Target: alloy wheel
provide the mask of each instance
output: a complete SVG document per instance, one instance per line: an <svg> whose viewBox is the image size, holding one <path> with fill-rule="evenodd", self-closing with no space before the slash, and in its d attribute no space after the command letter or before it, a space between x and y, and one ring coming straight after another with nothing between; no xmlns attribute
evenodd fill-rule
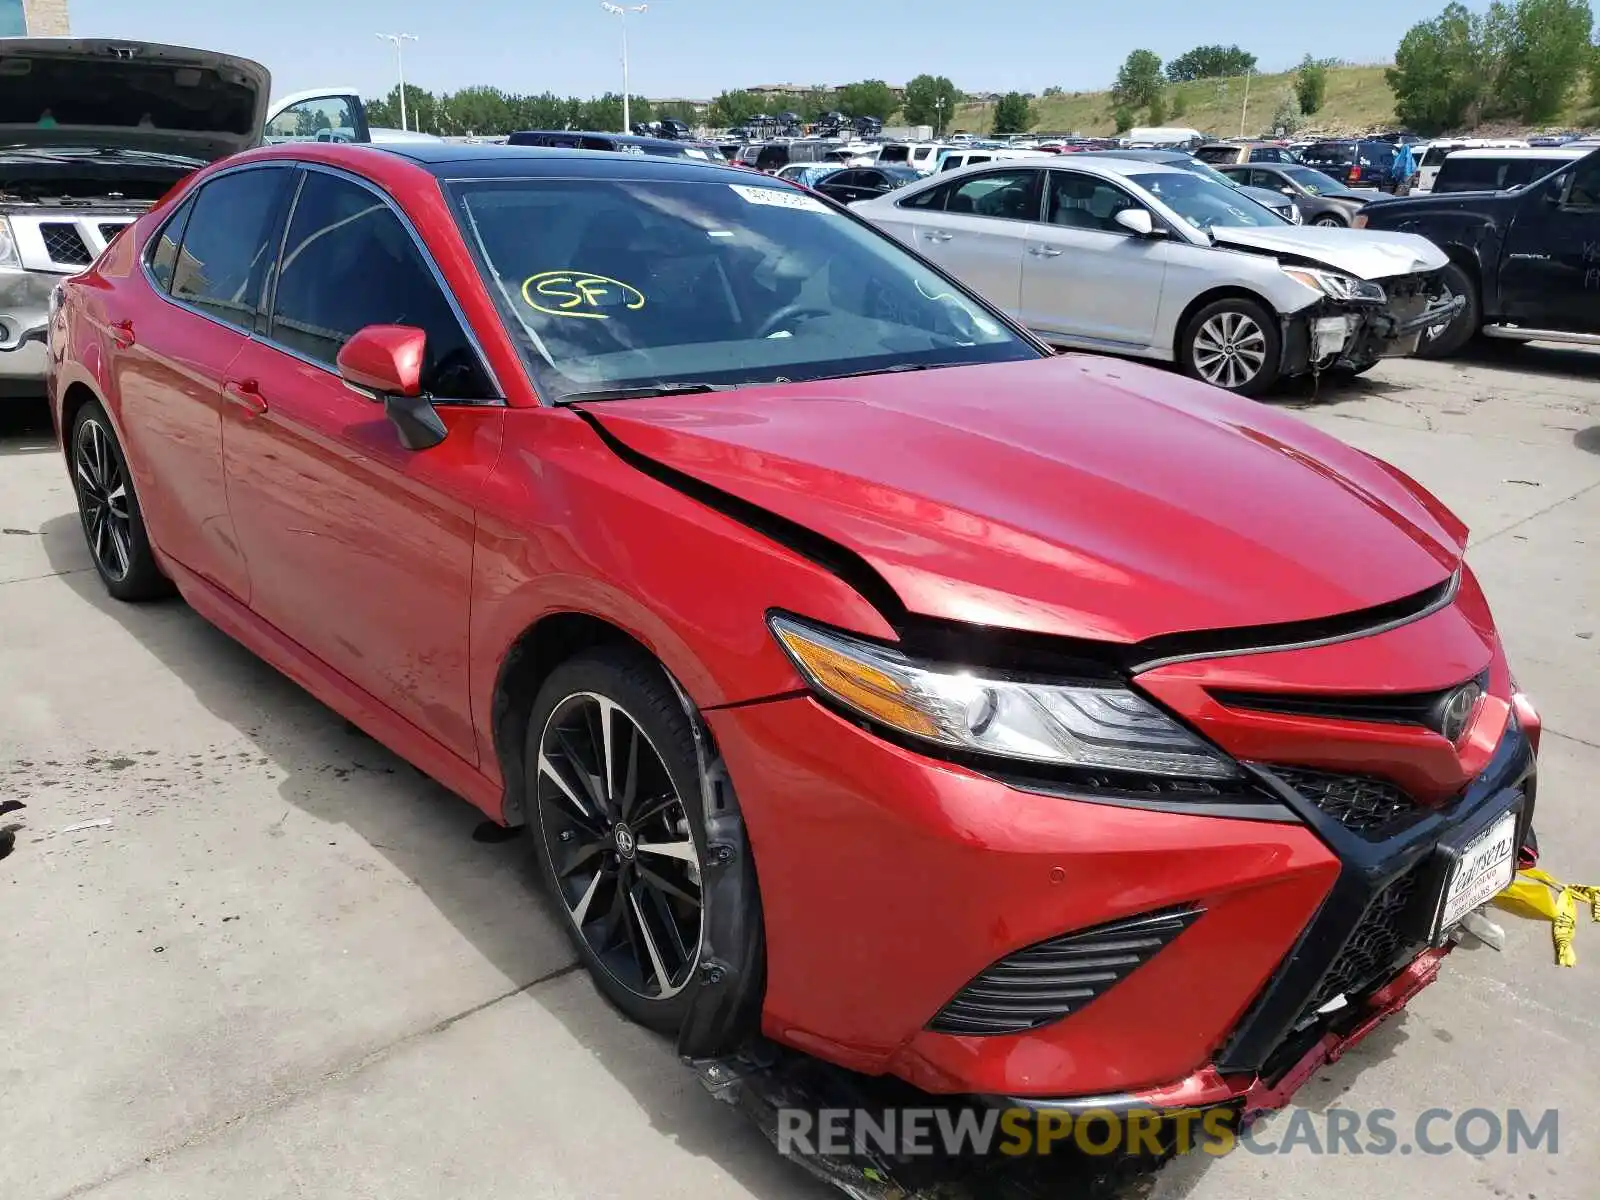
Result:
<svg viewBox="0 0 1600 1200"><path fill-rule="evenodd" d="M1443 336L1455 320L1462 320L1463 316L1459 314L1451 320L1430 325L1425 327L1423 338L1424 342L1431 342ZM1441 300L1447 303L1453 302L1456 294L1446 281L1442 286Z"/></svg>
<svg viewBox="0 0 1600 1200"><path fill-rule="evenodd" d="M74 466L82 520L92 553L102 571L112 580L119 581L127 577L132 565L132 527L127 482L111 441L111 435L98 420L92 418L81 422L74 446Z"/></svg>
<svg viewBox="0 0 1600 1200"><path fill-rule="evenodd" d="M1337 218L1329 215L1324 215L1316 219L1313 223L1315 226L1340 228L1345 224Z"/></svg>
<svg viewBox="0 0 1600 1200"><path fill-rule="evenodd" d="M1207 383L1231 389L1246 385L1260 373L1266 358L1267 340L1264 332L1253 318L1242 312L1222 311L1207 319L1196 333L1193 348L1193 360L1196 370Z"/></svg>
<svg viewBox="0 0 1600 1200"><path fill-rule="evenodd" d="M595 693L579 692L564 698L553 710L540 736L536 797L542 845L567 914L596 960L617 983L643 999L661 1001L680 993L691 979L699 958L704 913L700 857L689 826L689 814L663 761L639 723L617 702Z"/></svg>

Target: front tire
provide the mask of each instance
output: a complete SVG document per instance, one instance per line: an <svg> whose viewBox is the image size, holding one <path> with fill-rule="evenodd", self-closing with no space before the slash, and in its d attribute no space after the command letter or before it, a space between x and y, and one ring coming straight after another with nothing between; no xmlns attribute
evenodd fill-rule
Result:
<svg viewBox="0 0 1600 1200"><path fill-rule="evenodd" d="M1442 275L1448 294L1465 297L1466 305L1453 321L1425 329L1421 335L1416 353L1418 357L1433 359L1446 358L1460 351L1478 334L1482 324L1481 305L1477 282L1459 263L1451 262L1443 268Z"/></svg>
<svg viewBox="0 0 1600 1200"><path fill-rule="evenodd" d="M542 687L531 714L525 756L532 852L538 869L564 915L564 925L599 990L632 1020L670 1036L679 1032L694 996L704 931L705 836L698 767L689 720L661 667L640 650L609 648L580 655L558 666Z"/></svg>
<svg viewBox="0 0 1600 1200"><path fill-rule="evenodd" d="M92 559L108 593L115 599L130 602L146 601L171 594L172 586L159 569L146 531L132 476L112 425L103 407L96 401L88 401L75 414L68 443L72 476L81 520Z"/></svg>
<svg viewBox="0 0 1600 1200"><path fill-rule="evenodd" d="M1349 225L1348 221L1344 220L1333 214L1323 214L1314 219L1312 225L1320 227L1345 228Z"/></svg>
<svg viewBox="0 0 1600 1200"><path fill-rule="evenodd" d="M1189 376L1237 394L1252 397L1261 395L1275 384L1280 374L1282 342L1276 318L1261 304L1244 298L1225 298L1204 306L1191 317L1182 331L1179 353L1180 364Z"/></svg>

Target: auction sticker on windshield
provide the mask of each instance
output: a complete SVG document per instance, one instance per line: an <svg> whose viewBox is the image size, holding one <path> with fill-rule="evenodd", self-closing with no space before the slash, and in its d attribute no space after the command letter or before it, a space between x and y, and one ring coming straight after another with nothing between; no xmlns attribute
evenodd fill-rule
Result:
<svg viewBox="0 0 1600 1200"><path fill-rule="evenodd" d="M1450 875L1442 908L1440 928L1447 929L1467 914L1487 902L1512 883L1515 871L1517 813L1509 812L1501 817L1485 832L1465 848Z"/></svg>
<svg viewBox="0 0 1600 1200"><path fill-rule="evenodd" d="M815 198L796 191L784 189L733 184L729 187L749 203L812 212L828 212L827 207Z"/></svg>

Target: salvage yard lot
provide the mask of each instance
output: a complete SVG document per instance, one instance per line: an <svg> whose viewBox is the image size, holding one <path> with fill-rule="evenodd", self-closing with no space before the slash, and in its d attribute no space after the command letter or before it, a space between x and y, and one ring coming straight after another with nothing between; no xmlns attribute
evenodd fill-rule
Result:
<svg viewBox="0 0 1600 1200"><path fill-rule="evenodd" d="M834 1194L779 1157L735 1111L712 1101L659 1039L621 1021L595 994L521 865L523 843L476 842L477 813L375 744L176 602L132 608L106 599L83 546L66 474L42 417L6 404L0 422L0 787L16 849L0 863L0 1132L0 1196L10 1200L318 1197L453 1200L599 1197L817 1199ZM1546 719L1538 808L1545 866L1564 880L1600 882L1600 353L1513 345L1452 363L1392 362L1307 404L1309 388L1279 400L1322 428L1395 463L1434 490L1472 526L1470 560L1492 600L1518 678ZM1437 1196L1560 1200L1592 1196L1600 1159L1594 1113L1600 1098L1600 928L1579 922L1575 970L1553 966L1548 927L1502 915L1508 948L1456 953L1433 989L1300 1093L1304 1108L1395 1109L1402 1129L1427 1108L1560 1111L1559 1151L1487 1156L1193 1156L1166 1169L1153 1190L1160 1199Z"/></svg>

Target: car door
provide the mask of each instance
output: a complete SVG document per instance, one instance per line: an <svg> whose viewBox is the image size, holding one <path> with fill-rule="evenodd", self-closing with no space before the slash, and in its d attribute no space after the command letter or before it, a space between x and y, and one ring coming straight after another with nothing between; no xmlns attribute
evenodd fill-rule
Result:
<svg viewBox="0 0 1600 1200"><path fill-rule="evenodd" d="M1024 323L1047 339L1059 338L1144 348L1153 341L1167 266L1168 248L1165 239L1140 237L1117 223L1116 214L1124 209L1144 207L1133 194L1109 179L1071 169L1051 169L1044 204L1045 221L1032 226L1024 247L1020 314ZM1163 223L1152 213L1158 228Z"/></svg>
<svg viewBox="0 0 1600 1200"><path fill-rule="evenodd" d="M366 143L372 141L364 107L359 95L350 90L297 92L275 101L269 111L265 129L265 142L272 143L318 140L322 134L324 139Z"/></svg>
<svg viewBox="0 0 1600 1200"><path fill-rule="evenodd" d="M302 171L287 226L265 334L251 342L232 367L228 385L243 401L231 410L223 437L229 504L253 582L251 607L260 617L394 712L468 762L477 761L467 690L469 595L477 494L498 453L503 407L475 344L409 225L385 196L349 175L309 167ZM373 323L417 326L428 332L423 384L449 431L443 443L424 451L405 450L381 407L345 385L335 369L336 354L352 334Z"/></svg>
<svg viewBox="0 0 1600 1200"><path fill-rule="evenodd" d="M1023 247L1037 223L1043 172L1028 168L1006 168L986 171L954 180L942 188L943 208L913 208L915 247L996 305L1013 314L1020 302Z"/></svg>
<svg viewBox="0 0 1600 1200"><path fill-rule="evenodd" d="M1600 154L1598 150L1546 185L1533 188L1520 202L1506 238L1499 275L1502 315L1521 325L1573 332L1600 333Z"/></svg>
<svg viewBox="0 0 1600 1200"><path fill-rule="evenodd" d="M287 188L295 172L284 166L262 166L221 174L202 185L166 223L151 249L148 270L154 291L147 301L124 301L139 292L121 288L115 295L128 309L108 312L110 367L119 396L122 431L146 518L163 553L243 602L249 600L250 582L228 506L223 467L224 380L255 327L265 275L273 256Z"/></svg>

